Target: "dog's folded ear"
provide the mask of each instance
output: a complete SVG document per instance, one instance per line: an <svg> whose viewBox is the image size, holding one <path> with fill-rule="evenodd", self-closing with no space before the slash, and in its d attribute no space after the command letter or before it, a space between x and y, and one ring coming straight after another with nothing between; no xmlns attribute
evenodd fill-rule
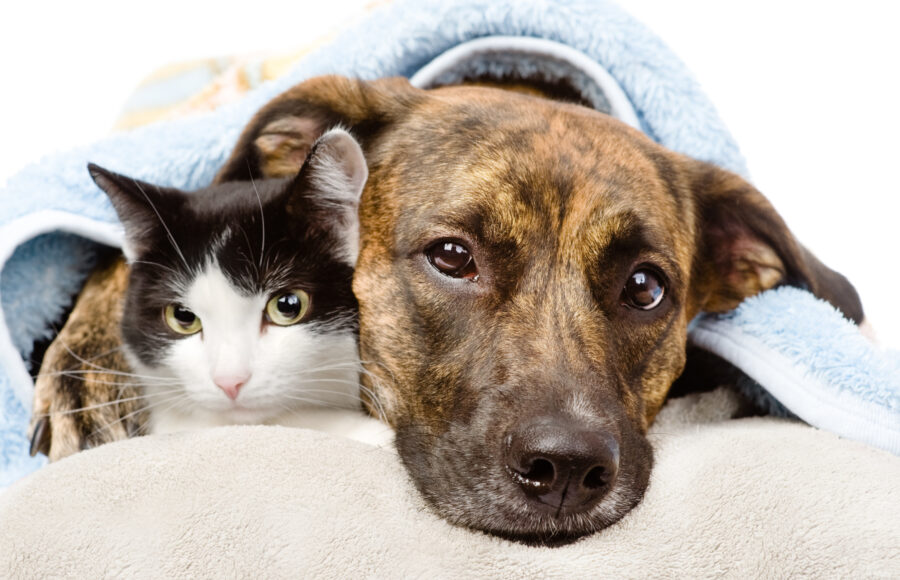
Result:
<svg viewBox="0 0 900 580"><path fill-rule="evenodd" d="M863 318L863 309L857 292L845 277L827 267L796 240L770 202L755 188L739 176L706 163L694 162L692 188L698 210L698 254L693 273L698 283L694 285L695 298L701 311L724 312L733 308L745 298L779 285L789 285L804 288L838 308L848 318L859 324Z"/></svg>
<svg viewBox="0 0 900 580"><path fill-rule="evenodd" d="M402 78L393 78L365 81L337 76L323 76L313 78L293 87L270 102L255 115L240 137L232 155L216 177L216 182L245 181L251 178L272 178L296 175L315 141L327 130L338 125L352 130L354 135L362 141L382 128L418 98L419 91Z"/></svg>

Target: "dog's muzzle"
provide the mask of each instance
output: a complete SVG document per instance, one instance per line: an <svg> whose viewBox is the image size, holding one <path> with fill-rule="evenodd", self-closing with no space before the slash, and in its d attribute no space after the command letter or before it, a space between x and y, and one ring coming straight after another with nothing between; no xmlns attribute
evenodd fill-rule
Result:
<svg viewBox="0 0 900 580"><path fill-rule="evenodd" d="M507 434L505 440L505 460L507 473L523 492L532 508L557 517L591 510L609 491L617 476L619 464L619 444L613 435L570 418L554 415L543 415L522 421Z"/></svg>

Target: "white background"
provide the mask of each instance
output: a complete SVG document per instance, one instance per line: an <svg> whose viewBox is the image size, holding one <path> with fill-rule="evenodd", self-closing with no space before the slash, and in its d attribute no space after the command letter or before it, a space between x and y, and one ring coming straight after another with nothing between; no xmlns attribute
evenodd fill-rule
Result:
<svg viewBox="0 0 900 580"><path fill-rule="evenodd" d="M719 0L621 0L627 9L657 32L695 73L743 149L755 184L770 197L800 239L832 267L847 275L860 291L867 310L884 343L900 349L900 260L898 254L900 123L900 12L891 1L807 2L784 0L725 1ZM372 0L283 1L261 0L246 4L161 0L151 3L83 1L73 2L6 2L0 16L0 181L44 154L93 141L106 135L125 99L140 80L161 65L180 60L270 50L290 50L347 24Z"/></svg>

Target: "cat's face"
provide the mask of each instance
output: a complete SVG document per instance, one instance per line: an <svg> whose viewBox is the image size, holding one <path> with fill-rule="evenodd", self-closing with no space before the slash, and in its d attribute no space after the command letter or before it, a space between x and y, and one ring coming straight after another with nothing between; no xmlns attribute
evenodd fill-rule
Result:
<svg viewBox="0 0 900 580"><path fill-rule="evenodd" d="M94 181L109 195L125 227L131 270L123 315L122 331L126 352L150 399L151 412L220 417L222 423L258 423L302 407L317 405L359 408L358 383L356 301L350 288L357 247L357 202L366 178L365 162L357 144L342 130L324 134L295 179L218 184L191 194L141 183L92 166Z"/></svg>

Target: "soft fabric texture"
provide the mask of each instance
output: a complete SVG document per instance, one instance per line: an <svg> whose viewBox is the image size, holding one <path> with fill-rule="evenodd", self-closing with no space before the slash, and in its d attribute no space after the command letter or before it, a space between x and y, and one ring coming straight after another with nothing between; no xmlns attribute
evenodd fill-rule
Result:
<svg viewBox="0 0 900 580"><path fill-rule="evenodd" d="M393 455L311 433L267 428L228 429L183 436L132 440L83 453L41 470L0 497L0 555L6 572L91 576L144 575L296 575L296 571L399 576L437 567L469 574L586 576L741 575L784 569L786 575L867 576L897 569L897 458L798 424L759 419L702 426L661 421L653 430L658 459L647 500L613 529L558 550L528 548L450 527L424 510ZM227 157L242 127L259 107L289 86L315 75L333 73L370 78L393 75L412 76L449 49L488 36L536 37L575 49L604 69L629 100L641 129L667 147L745 174L739 151L709 103L680 62L646 29L608 1L460 0L454 2L405 1L390 5L300 62L287 75L210 114L152 125L46 159L16 175L0 193L0 446L0 486L11 483L44 463L28 457L26 435L32 386L25 363L36 339L46 338L95 261L97 249L89 240L117 246L122 238L105 195L90 182L85 166L88 160L146 181L188 189L206 186ZM818 425L893 450L898 421L896 353L880 353L859 339L849 360L835 364L845 343L819 331L842 320L833 309L807 309L808 323L798 324L795 306L812 299L807 294L777 291L760 296L753 307L724 318L703 318L694 329L697 342L731 359L768 388L812 388L825 397L848 397L860 405L839 406ZM866 415L850 431L840 431L841 408L885 409L873 431L861 431ZM820 415L796 407L793 412L815 423ZM784 382L779 368L799 368ZM858 336L855 328L843 326L843 336ZM494 59L485 70L497 70L503 59ZM808 397L798 405L822 404Z"/></svg>
<svg viewBox="0 0 900 580"><path fill-rule="evenodd" d="M670 402L651 431L657 461L643 502L618 523L598 533L561 547L531 547L451 526L427 509L394 453L311 431L274 427L228 427L191 434L137 438L77 454L32 474L0 495L0 577L294 578L419 577L454 578L758 578L894 578L900 576L900 458L795 422L771 418L727 420L737 407L733 394L720 390Z"/></svg>
<svg viewBox="0 0 900 580"><path fill-rule="evenodd" d="M737 309L725 315L704 315L693 321L690 336L693 343L718 355L739 367L758 383L744 393L764 407L768 404L757 385L763 385L778 402L807 423L827 429L847 438L855 439L900 455L900 353L880 351L830 304L796 288L782 287L745 300Z"/></svg>

